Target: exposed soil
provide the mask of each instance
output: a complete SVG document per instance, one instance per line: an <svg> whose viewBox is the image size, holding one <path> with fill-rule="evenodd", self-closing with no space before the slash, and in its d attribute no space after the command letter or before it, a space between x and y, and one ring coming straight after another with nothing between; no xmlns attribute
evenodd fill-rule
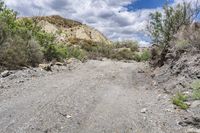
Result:
<svg viewBox="0 0 200 133"><path fill-rule="evenodd" d="M11 75L5 78L1 78L0 97L0 132L3 133L186 133L189 127L185 127L181 122L188 112L177 109L175 109L171 102L171 96L158 89L154 89L154 82L150 75L148 66L146 64L133 62L132 63L118 62L108 60L102 61L97 61L92 60L80 65L75 70L64 70L59 73L49 74L45 74L41 76L33 76L28 78L26 77L9 78Z"/></svg>

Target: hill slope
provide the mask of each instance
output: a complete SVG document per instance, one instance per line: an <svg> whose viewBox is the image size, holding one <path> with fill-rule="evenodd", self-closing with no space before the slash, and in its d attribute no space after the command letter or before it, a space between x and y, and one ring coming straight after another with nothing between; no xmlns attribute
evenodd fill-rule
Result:
<svg viewBox="0 0 200 133"><path fill-rule="evenodd" d="M43 17L34 17L39 23L39 24L43 29L45 31L48 33L54 33L57 37L57 41L60 42L68 43L72 43L76 40L84 40L94 42L98 42L106 44L110 44L110 42L102 33L95 29L79 22L72 20L63 18L59 16L47 16Z"/></svg>

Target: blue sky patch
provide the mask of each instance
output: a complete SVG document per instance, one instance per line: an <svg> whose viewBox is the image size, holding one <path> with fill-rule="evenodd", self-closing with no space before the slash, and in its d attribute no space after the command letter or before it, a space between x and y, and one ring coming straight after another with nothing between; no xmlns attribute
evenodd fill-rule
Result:
<svg viewBox="0 0 200 133"><path fill-rule="evenodd" d="M130 4L126 6L125 6L128 10L129 11L133 11L145 9L154 9L160 7L162 7L166 2L166 0L138 0L134 2L133 2ZM175 1L173 0L169 0L169 3L173 3Z"/></svg>

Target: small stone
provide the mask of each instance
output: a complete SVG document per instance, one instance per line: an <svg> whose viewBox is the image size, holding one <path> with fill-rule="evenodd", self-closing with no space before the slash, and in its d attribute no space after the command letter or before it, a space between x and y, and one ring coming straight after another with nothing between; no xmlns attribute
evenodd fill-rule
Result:
<svg viewBox="0 0 200 133"><path fill-rule="evenodd" d="M188 95L190 95L190 92L188 91L184 92L183 93L183 94Z"/></svg>
<svg viewBox="0 0 200 133"><path fill-rule="evenodd" d="M145 109L144 107L141 111L141 113L146 113L147 111L146 107Z"/></svg>
<svg viewBox="0 0 200 133"><path fill-rule="evenodd" d="M162 98L162 95L160 93L157 98L159 102Z"/></svg>
<svg viewBox="0 0 200 133"><path fill-rule="evenodd" d="M55 65L59 66L63 66L64 64L60 62L56 62Z"/></svg>
<svg viewBox="0 0 200 133"><path fill-rule="evenodd" d="M1 75L3 78L8 77L11 73L12 72L5 70L7 71L2 72Z"/></svg>
<svg viewBox="0 0 200 133"><path fill-rule="evenodd" d="M145 71L140 69L139 71L138 69L138 73L145 73Z"/></svg>
<svg viewBox="0 0 200 133"><path fill-rule="evenodd" d="M39 67L43 69L44 70L48 71L52 71L51 66L50 64L39 64Z"/></svg>
<svg viewBox="0 0 200 133"><path fill-rule="evenodd" d="M151 73L151 77L154 78L155 76L154 72L152 75Z"/></svg>
<svg viewBox="0 0 200 133"><path fill-rule="evenodd" d="M155 81L152 82L153 86L157 86L159 84Z"/></svg>
<svg viewBox="0 0 200 133"><path fill-rule="evenodd" d="M69 119L73 116L70 115L65 116Z"/></svg>
<svg viewBox="0 0 200 133"><path fill-rule="evenodd" d="M17 83L24 83L26 81L22 80L18 80L20 81L17 81Z"/></svg>

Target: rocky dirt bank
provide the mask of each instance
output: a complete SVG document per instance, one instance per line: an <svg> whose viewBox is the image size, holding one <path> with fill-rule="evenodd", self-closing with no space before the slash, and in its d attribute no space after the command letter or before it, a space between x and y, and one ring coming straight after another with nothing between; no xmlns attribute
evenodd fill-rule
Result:
<svg viewBox="0 0 200 133"><path fill-rule="evenodd" d="M179 124L185 127L191 127L195 129L196 131L191 132L193 133L200 132L200 101L197 99L195 100L191 98L193 94L194 90L193 91L192 85L194 81L200 81L200 54L198 53L186 52L179 56L181 57L176 59L174 58L169 58L169 59L165 64L165 65L159 68L156 68L153 73L152 76L155 83L154 84L155 88L162 91L172 97L174 97L177 93L181 93L184 94L189 97L185 103L189 106L189 107L186 111L178 109L180 108L178 107L175 108L184 114L185 115L181 118L182 120ZM174 54L172 53L168 53L172 55Z"/></svg>

